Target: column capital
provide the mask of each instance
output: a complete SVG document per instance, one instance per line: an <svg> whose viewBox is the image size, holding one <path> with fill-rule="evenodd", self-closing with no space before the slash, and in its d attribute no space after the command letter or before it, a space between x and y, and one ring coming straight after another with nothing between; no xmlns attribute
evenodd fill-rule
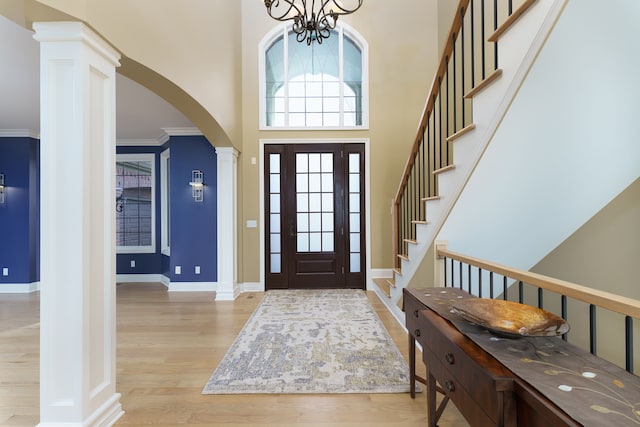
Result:
<svg viewBox="0 0 640 427"><path fill-rule="evenodd" d="M113 66L117 67L121 65L119 61L121 56L119 52L115 49L94 31L83 23L78 21L71 21L67 22L35 22L32 27L35 31L33 38L41 43L58 43L81 42L86 44L110 62Z"/></svg>
<svg viewBox="0 0 640 427"><path fill-rule="evenodd" d="M216 154L219 155L232 155L236 159L239 155L239 151L233 147L215 147Z"/></svg>

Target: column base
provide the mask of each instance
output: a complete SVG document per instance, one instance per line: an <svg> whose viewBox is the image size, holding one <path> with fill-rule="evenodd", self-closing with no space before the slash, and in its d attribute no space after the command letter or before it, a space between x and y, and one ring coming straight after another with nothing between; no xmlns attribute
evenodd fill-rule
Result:
<svg viewBox="0 0 640 427"><path fill-rule="evenodd" d="M113 396L85 420L77 422L41 422L35 427L109 427L114 425L124 414L120 401L121 394L116 392Z"/></svg>
<svg viewBox="0 0 640 427"><path fill-rule="evenodd" d="M216 292L216 296L215 301L232 301L236 299L240 294L240 290L238 284L230 283L218 283L218 287Z"/></svg>

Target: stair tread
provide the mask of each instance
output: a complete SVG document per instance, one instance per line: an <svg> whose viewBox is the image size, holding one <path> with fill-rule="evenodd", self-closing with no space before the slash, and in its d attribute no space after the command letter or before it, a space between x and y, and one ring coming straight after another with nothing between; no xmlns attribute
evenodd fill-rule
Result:
<svg viewBox="0 0 640 427"><path fill-rule="evenodd" d="M448 142L452 142L457 139L469 132L473 131L476 127L477 126L473 123L469 125L450 135L447 139Z"/></svg>
<svg viewBox="0 0 640 427"><path fill-rule="evenodd" d="M487 40L490 42L497 42L502 34L506 32L537 0L526 0L520 7L507 18L504 22Z"/></svg>
<svg viewBox="0 0 640 427"><path fill-rule="evenodd" d="M403 254L398 254L397 257L404 260L409 261L409 257L407 255Z"/></svg>
<svg viewBox="0 0 640 427"><path fill-rule="evenodd" d="M436 170L431 173L434 175L435 175L451 170L455 169L455 165L451 164L453 165L449 165Z"/></svg>
<svg viewBox="0 0 640 427"><path fill-rule="evenodd" d="M466 99L472 98L486 87L488 86L502 75L502 69L498 69L493 72L481 82L468 92L464 97Z"/></svg>
<svg viewBox="0 0 640 427"><path fill-rule="evenodd" d="M426 197L421 199L421 201L425 202L430 201L439 200L440 198L440 196L429 196L431 197Z"/></svg>
<svg viewBox="0 0 640 427"><path fill-rule="evenodd" d="M390 285L387 278L374 278L373 280L380 289L386 296L390 298L391 296Z"/></svg>
<svg viewBox="0 0 640 427"><path fill-rule="evenodd" d="M413 244L417 244L417 240L413 239L404 239L405 242Z"/></svg>

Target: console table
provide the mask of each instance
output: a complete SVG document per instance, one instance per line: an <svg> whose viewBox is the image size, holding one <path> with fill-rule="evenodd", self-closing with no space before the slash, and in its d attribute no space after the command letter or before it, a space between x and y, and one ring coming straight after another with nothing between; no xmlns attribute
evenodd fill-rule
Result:
<svg viewBox="0 0 640 427"><path fill-rule="evenodd" d="M526 426L635 425L640 419L634 405L640 402L640 379L618 367L579 349L558 338L544 338L531 342L540 338L508 340L488 338L507 349L533 347L533 351L544 355L537 358L525 355L514 361L529 363L535 380L527 381L528 371L518 367L517 374L494 356L491 347L488 352L475 341L478 336L485 338L491 336L481 328L457 318L445 304L453 299L473 297L464 291L454 288L411 289L407 287L404 291L404 308L406 315L406 326L409 332L409 360L411 383L411 396L415 398L415 380L424 383L427 388L429 426L435 426L448 401L452 401L472 426ZM416 341L423 347L423 360L427 367L427 378L416 377ZM537 348L538 344L553 348L560 356L548 354ZM574 390L568 385L539 387L556 379L562 383L574 384ZM437 391L445 395L440 407L436 408L435 398ZM576 366L588 366L593 372L581 373ZM548 362L559 360L567 366L567 369ZM446 294L441 300L433 296L435 292ZM532 383L546 392L542 394ZM586 384L595 390L587 390ZM547 396L560 397L556 400Z"/></svg>

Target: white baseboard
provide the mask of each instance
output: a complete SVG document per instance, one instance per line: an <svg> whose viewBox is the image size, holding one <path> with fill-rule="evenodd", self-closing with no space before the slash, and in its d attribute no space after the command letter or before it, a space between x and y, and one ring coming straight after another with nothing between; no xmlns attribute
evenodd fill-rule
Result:
<svg viewBox="0 0 640 427"><path fill-rule="evenodd" d="M163 279L167 277L161 274L160 274L116 274L116 283L151 283L156 282L165 283Z"/></svg>
<svg viewBox="0 0 640 427"><path fill-rule="evenodd" d="M393 276L393 270L391 269L376 269L372 268L371 271L371 279L380 278L392 278Z"/></svg>
<svg viewBox="0 0 640 427"><path fill-rule="evenodd" d="M218 286L217 282L170 282L168 286L168 292L213 292L217 291Z"/></svg>
<svg viewBox="0 0 640 427"><path fill-rule="evenodd" d="M40 282L34 282L30 283L20 283L16 284L6 283L0 283L0 293L29 293L36 292L40 290Z"/></svg>
<svg viewBox="0 0 640 427"><path fill-rule="evenodd" d="M264 292L265 290L263 285L259 282L246 282L241 284L240 289L241 289L241 293L250 292Z"/></svg>

